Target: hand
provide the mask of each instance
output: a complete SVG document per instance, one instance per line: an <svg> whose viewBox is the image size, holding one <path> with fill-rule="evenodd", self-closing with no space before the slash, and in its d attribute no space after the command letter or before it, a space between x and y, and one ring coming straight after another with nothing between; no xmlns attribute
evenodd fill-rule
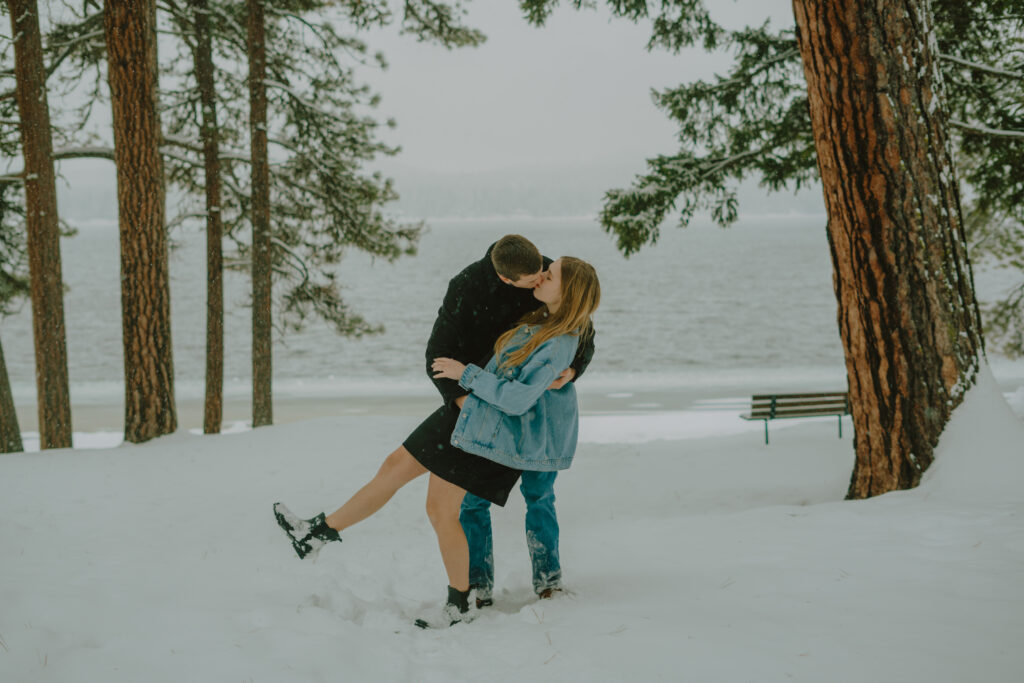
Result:
<svg viewBox="0 0 1024 683"><path fill-rule="evenodd" d="M433 378L446 378L459 380L466 369L466 365L460 362L450 358L445 358L435 358L432 364L432 369L435 373Z"/></svg>
<svg viewBox="0 0 1024 683"><path fill-rule="evenodd" d="M454 401L457 407L461 410L466 400L467 396L463 395L458 397Z"/></svg>
<svg viewBox="0 0 1024 683"><path fill-rule="evenodd" d="M548 390L556 390L560 389L573 379L575 375L574 369L570 367L563 371L548 388Z"/></svg>

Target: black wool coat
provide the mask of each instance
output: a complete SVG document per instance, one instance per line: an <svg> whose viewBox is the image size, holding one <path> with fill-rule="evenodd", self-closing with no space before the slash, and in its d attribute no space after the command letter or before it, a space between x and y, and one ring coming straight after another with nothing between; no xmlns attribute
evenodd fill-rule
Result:
<svg viewBox="0 0 1024 683"><path fill-rule="evenodd" d="M425 357L427 374L435 384L447 404L454 405L455 399L468 393L454 379L434 378L431 366L435 357L452 358L466 364L474 363L483 368L493 354L494 345L499 337L514 326L523 315L544 305L534 297L532 289L517 288L501 281L491 262L492 244L482 259L471 264L450 280L448 288L427 344ZM571 367L575 370L574 381L582 375L594 355L594 335L590 335L579 347ZM552 261L544 256L545 271Z"/></svg>

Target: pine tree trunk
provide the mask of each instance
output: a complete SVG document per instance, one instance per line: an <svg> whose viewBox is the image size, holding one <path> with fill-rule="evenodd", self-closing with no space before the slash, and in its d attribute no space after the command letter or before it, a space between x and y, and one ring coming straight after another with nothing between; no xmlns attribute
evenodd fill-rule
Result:
<svg viewBox="0 0 1024 683"><path fill-rule="evenodd" d="M50 121L46 91L46 80L36 0L8 0L14 38L16 87L25 169L26 221L36 366L37 395L41 448L59 448L72 446L72 432L63 301L63 288L56 190Z"/></svg>
<svg viewBox="0 0 1024 683"><path fill-rule="evenodd" d="M121 252L122 313L125 379L125 440L137 443L175 431L177 425L173 381L167 235L164 221L165 195L162 159L159 148L162 140L157 108L156 14L154 0L106 0L104 14L116 161Z"/></svg>
<svg viewBox="0 0 1024 683"><path fill-rule="evenodd" d="M212 36L209 28L207 0L191 0L196 34L195 63L196 77L199 88L202 114L202 138L204 158L207 223L207 332L206 359L206 386L204 412L204 434L220 433L222 420L223 390L223 292L221 190L219 151L219 131L216 114L216 96L212 55Z"/></svg>
<svg viewBox="0 0 1024 683"><path fill-rule="evenodd" d="M266 57L264 7L263 0L249 0L248 31L251 151L252 160L251 205L253 232L252 257L253 313L252 363L253 367L253 427L272 424L271 304L272 280L268 149L267 134L267 102L265 81Z"/></svg>
<svg viewBox="0 0 1024 683"><path fill-rule="evenodd" d="M930 14L924 0L793 0L799 41L809 93L812 124L828 215L839 326L845 353L855 434L856 461L848 493L849 498L861 498L915 486L933 459L933 450L951 414L975 379L983 351L981 328L961 218L959 196L950 151Z"/></svg>
<svg viewBox="0 0 1024 683"><path fill-rule="evenodd" d="M19 452L24 451L16 412L3 353L2 345L0 345L0 453Z"/></svg>

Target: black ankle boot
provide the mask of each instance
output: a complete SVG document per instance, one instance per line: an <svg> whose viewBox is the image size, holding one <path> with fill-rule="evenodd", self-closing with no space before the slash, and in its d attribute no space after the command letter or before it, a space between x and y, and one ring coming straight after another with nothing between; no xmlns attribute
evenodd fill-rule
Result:
<svg viewBox="0 0 1024 683"><path fill-rule="evenodd" d="M440 615L430 619L424 618L417 619L414 623L418 627L422 629L450 627L458 623L471 621L475 616L475 611L471 617L469 603L470 590L460 591L450 586L448 586L448 599Z"/></svg>
<svg viewBox="0 0 1024 683"><path fill-rule="evenodd" d="M275 503L274 507L275 519L291 540L293 548L301 560L307 557L315 558L322 547L332 541L342 541L337 531L327 525L324 512L307 521L299 518L281 503Z"/></svg>

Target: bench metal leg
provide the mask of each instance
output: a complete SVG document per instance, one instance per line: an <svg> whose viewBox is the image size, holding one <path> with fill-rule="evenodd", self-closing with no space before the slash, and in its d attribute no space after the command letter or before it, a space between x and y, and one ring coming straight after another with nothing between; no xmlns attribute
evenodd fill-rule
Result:
<svg viewBox="0 0 1024 683"><path fill-rule="evenodd" d="M840 415L839 417L838 415L839 433L839 437L841 440L842 436L842 415Z"/></svg>
<svg viewBox="0 0 1024 683"><path fill-rule="evenodd" d="M767 446L769 443L768 420L767 419L764 420L765 434L765 442Z"/></svg>

